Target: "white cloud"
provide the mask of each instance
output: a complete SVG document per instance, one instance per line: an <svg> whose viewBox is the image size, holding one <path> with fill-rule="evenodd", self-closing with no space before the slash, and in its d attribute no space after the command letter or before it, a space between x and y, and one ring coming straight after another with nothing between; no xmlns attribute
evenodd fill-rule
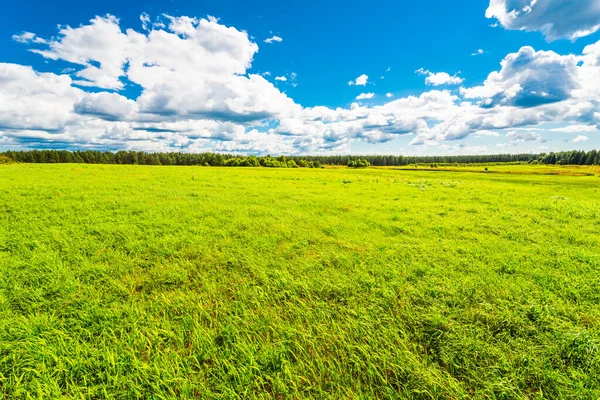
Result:
<svg viewBox="0 0 600 400"><path fill-rule="evenodd" d="M62 60L83 66L76 74L79 79L76 83L86 86L95 86L108 89L122 89L124 84L118 79L124 75L123 68L127 60L127 53L130 46L129 35L122 33L117 18L108 14L106 17L97 17L91 20L89 25L85 25L77 28L65 27L60 29L58 38L48 41L49 50L31 50L51 60Z"/></svg>
<svg viewBox="0 0 600 400"><path fill-rule="evenodd" d="M294 88L298 86L298 85L297 81L296 83L297 73L293 72L288 76L290 77L291 85Z"/></svg>
<svg viewBox="0 0 600 400"><path fill-rule="evenodd" d="M544 141L543 137L539 134L534 132L528 131L511 131L505 135L510 138L510 143L516 143L536 141Z"/></svg>
<svg viewBox="0 0 600 400"><path fill-rule="evenodd" d="M519 144L529 142L536 142L545 143L546 141L543 136L538 133L531 131L524 131L518 130L520 131L512 131L507 133L506 137L510 138L508 145L511 146L516 146Z"/></svg>
<svg viewBox="0 0 600 400"><path fill-rule="evenodd" d="M74 103L78 101L84 97L84 92L71 86L72 82L69 76L49 73L37 73L31 67L14 64L0 63L0 129L59 131L75 119L71 111Z"/></svg>
<svg viewBox="0 0 600 400"><path fill-rule="evenodd" d="M275 77L275 80L285 82L288 80L285 76L279 76Z"/></svg>
<svg viewBox="0 0 600 400"><path fill-rule="evenodd" d="M113 140L140 133L135 126L136 121L156 121L189 119L238 124L259 123L266 118L279 117L298 112L301 108L262 77L254 74L245 75L259 46L250 41L246 33L219 24L215 18L204 19L164 16L168 21L168 30L156 29L157 25L148 34L141 34L133 30L121 31L117 17L95 17L89 24L75 28L63 27L57 37L49 42L47 48L35 51L48 59L64 60L80 66L73 73L74 81L67 75L37 74L31 68L5 64L3 74L19 72L18 78L11 78L9 90L0 90L1 100L0 121L5 114L6 123L0 123L0 137L3 129L42 129L73 134L76 130L69 124L78 124L80 132L86 131L95 137ZM104 92L87 94L71 85L95 86L106 89L121 89L128 80L140 85L143 93L134 101L114 93ZM119 129L120 135L107 135L100 131L110 124L124 121L128 129ZM49 94L42 91L48 80L60 88ZM169 143L174 134L163 134L161 130L155 139ZM149 16L142 15L142 23L148 24ZM90 120L105 121L92 126ZM135 137L135 145L141 145L139 138ZM26 35L29 42L36 36Z"/></svg>
<svg viewBox="0 0 600 400"><path fill-rule="evenodd" d="M117 17L108 15L104 17L97 17L91 20L89 25L84 25L77 28L66 27L61 29L57 38L49 42L49 49L33 51L49 59L67 61L84 67L75 74L79 79L76 84L87 86L94 86L106 89L122 89L124 85L120 78L126 78L146 88L159 84L163 81L195 70L198 75L213 77L245 73L258 49L257 45L249 40L246 33L218 24L215 18L197 20L196 18L164 16L169 20L169 32L164 30L153 30L146 35L130 30L122 33ZM129 69L124 68L129 62Z"/></svg>
<svg viewBox="0 0 600 400"><path fill-rule="evenodd" d="M269 44L277 42L279 43L283 41L283 40L281 37L277 36L272 36L272 37L265 39L264 42L265 43Z"/></svg>
<svg viewBox="0 0 600 400"><path fill-rule="evenodd" d="M574 40L592 34L600 29L600 0L490 0L489 6L486 12L486 18L495 18L505 29L514 30L539 31L543 33L548 41L564 38Z"/></svg>
<svg viewBox="0 0 600 400"><path fill-rule="evenodd" d="M527 46L521 48L519 52L510 54L501 62L502 69L498 72L491 73L482 86L460 90L467 99L481 98L483 106L506 105L512 105L522 107L533 107L545 104L559 102L567 99L571 96L571 92L578 87L577 76L577 67L578 59L574 56L562 56L550 51L536 51L532 48Z"/></svg>
<svg viewBox="0 0 600 400"><path fill-rule="evenodd" d="M578 143L586 141L589 139L588 137L583 135L580 135L573 139L574 144L575 143Z"/></svg>
<svg viewBox="0 0 600 400"><path fill-rule="evenodd" d="M595 132L599 129L595 126L587 125L570 125L565 127L557 128L553 128L549 130L553 132L568 133L574 133L591 132Z"/></svg>
<svg viewBox="0 0 600 400"><path fill-rule="evenodd" d="M450 119L446 116L438 117L429 130L422 132L413 140L413 144L421 144L433 141L461 139L479 130L492 130L511 129L538 125L542 123L560 123L566 125L600 125L600 118L598 97L600 93L600 42L586 47L581 56L571 55L561 56L553 52L536 51L529 47L523 47L517 53L509 54L501 64L502 70L490 73L483 85L459 90L462 98L447 110L452 112Z"/></svg>
<svg viewBox="0 0 600 400"><path fill-rule="evenodd" d="M472 55L470 56L475 56L484 54L484 50L483 49L479 49L475 52L470 54Z"/></svg>
<svg viewBox="0 0 600 400"><path fill-rule="evenodd" d="M477 137L496 137L500 136L500 133L496 131L486 130L479 130L481 131L477 131L473 134Z"/></svg>
<svg viewBox="0 0 600 400"><path fill-rule="evenodd" d="M80 115L87 115L97 117L101 119L112 120L128 120L133 119L138 111L138 107L136 102L116 93L101 92L99 93L87 93L77 102L73 106L74 112Z"/></svg>
<svg viewBox="0 0 600 400"><path fill-rule="evenodd" d="M482 85L454 90L428 90L419 95L392 99L392 92L385 94L387 103L375 105L360 101L374 98L375 93L361 93L349 107L330 108L322 106L303 108L261 75L249 73L258 49L247 33L221 24L216 18L199 19L190 17L161 16L153 22L149 15L142 15L143 34L132 29L123 31L117 18L112 16L96 17L85 26L60 28L59 35L43 44L34 33L23 36L21 42L36 47L34 51L49 60L67 61L73 66L61 75L35 72L31 67L0 63L0 146L42 147L55 145L105 149L128 149L178 151L221 151L255 153L347 153L354 142L384 143L405 135L412 145L446 152L480 150L477 146L465 146L460 140L470 136L497 136L509 130L508 144L527 143L539 144L545 141L538 132L540 126L561 126L550 130L557 134L594 132L600 124L600 42L587 46L581 54L566 56L525 47L505 57L498 71L490 73ZM458 84L464 81L458 76L421 70L430 85ZM136 98L128 98L118 91L131 84L139 85L142 94ZM361 74L351 85L367 86L369 76ZM296 85L296 73L274 78L285 78L290 86Z"/></svg>
<svg viewBox="0 0 600 400"><path fill-rule="evenodd" d="M244 122L272 117L281 112L285 113L297 107L294 102L259 75L245 75L259 46L249 40L247 33L219 24L215 18L202 19L166 16L169 30L154 29L146 35L130 30L123 33L120 28L118 19L112 16L94 18L90 24L74 28L66 27L61 30L58 38L49 43L49 50L35 50L43 56L52 59L61 59L84 67L74 74L78 79L75 84L110 89L123 89L125 79L141 86L143 90L137 101L140 113L226 120Z"/></svg>
<svg viewBox="0 0 600 400"><path fill-rule="evenodd" d="M144 30L148 30L150 25L151 20L149 15L145 12L140 15L140 20L142 24L142 26Z"/></svg>
<svg viewBox="0 0 600 400"><path fill-rule="evenodd" d="M169 23L168 27L171 31L176 33L184 37L193 37L195 33L197 27L199 23L199 19L185 16L176 17L165 14L164 13L164 17L168 19ZM217 19L213 17L209 17L209 21L216 23Z"/></svg>
<svg viewBox="0 0 600 400"><path fill-rule="evenodd" d="M437 86L446 85L458 85L464 82L464 80L456 75L452 76L445 72L434 73L426 69L420 68L415 72L421 75L425 75L426 77L425 81L427 85Z"/></svg>
<svg viewBox="0 0 600 400"><path fill-rule="evenodd" d="M351 86L366 86L366 85L368 82L368 75L364 74L362 74L354 80L348 82L348 85Z"/></svg>
<svg viewBox="0 0 600 400"><path fill-rule="evenodd" d="M362 93L356 97L357 100L370 99L371 99L376 95L373 93Z"/></svg>
<svg viewBox="0 0 600 400"><path fill-rule="evenodd" d="M388 98L392 98L394 95L393 94L388 92L387 94L386 92L386 97Z"/></svg>
<svg viewBox="0 0 600 400"><path fill-rule="evenodd" d="M29 32L23 32L20 34L16 34L12 36L12 40L22 43L32 43L45 44L48 42L42 38L38 37L33 33Z"/></svg>

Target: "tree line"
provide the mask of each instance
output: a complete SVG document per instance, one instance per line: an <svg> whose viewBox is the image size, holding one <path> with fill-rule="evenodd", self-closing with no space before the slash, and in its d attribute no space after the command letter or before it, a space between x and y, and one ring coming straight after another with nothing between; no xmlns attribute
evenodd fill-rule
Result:
<svg viewBox="0 0 600 400"><path fill-rule="evenodd" d="M501 164L511 163L516 164L524 163L570 165L600 165L600 152L596 150L592 150L588 152L575 150L571 151L533 154L503 154L481 155L443 156L413 156L391 155L374 155L370 156L360 155L306 156L302 157L307 160L319 160L322 164L333 165L347 165L352 166L367 162L373 166L404 166L414 164L492 164L496 163Z"/></svg>
<svg viewBox="0 0 600 400"><path fill-rule="evenodd" d="M365 155L359 156L348 155L314 156L245 156L207 152L201 153L156 152L152 153L133 151L104 152L88 150L78 151L56 150L31 150L27 151L8 151L0 153L0 163L12 162L29 163L73 163L106 164L163 165L241 166L256 166L282 168L319 168L323 165L372 166L402 166L414 164L468 164L491 163L529 163L571 165L600 165L600 152L596 150L586 151L570 151L534 154L506 154L484 155L444 156Z"/></svg>
<svg viewBox="0 0 600 400"><path fill-rule="evenodd" d="M269 167L276 168L320 168L323 164L318 160L309 160L287 157L283 155L276 157L270 155L264 156L244 156L216 153L184 153L172 152L168 153L156 152L150 153L138 151L128 151L106 152L86 150L82 151L52 150L32 150L28 151L7 151L0 154L0 163L9 161L23 163L72 163L150 165L186 165L219 166Z"/></svg>

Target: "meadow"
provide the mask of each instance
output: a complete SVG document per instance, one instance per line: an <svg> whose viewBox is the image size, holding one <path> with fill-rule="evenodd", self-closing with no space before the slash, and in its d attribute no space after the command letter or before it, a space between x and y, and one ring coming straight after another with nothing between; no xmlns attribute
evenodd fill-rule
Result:
<svg viewBox="0 0 600 400"><path fill-rule="evenodd" d="M373 398L600 399L600 177L595 174L548 174L534 166L501 167L518 173L463 172L389 169L294 169L68 164L0 164L0 399L66 398L95 399Z"/></svg>

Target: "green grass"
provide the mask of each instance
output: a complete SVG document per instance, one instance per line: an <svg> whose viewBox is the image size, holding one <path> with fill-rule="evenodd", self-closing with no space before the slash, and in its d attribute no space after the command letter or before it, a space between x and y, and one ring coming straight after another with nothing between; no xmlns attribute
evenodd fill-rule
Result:
<svg viewBox="0 0 600 400"><path fill-rule="evenodd" d="M0 167L0 398L133 398L156 399L201 398L390 398L591 399L600 397L600 179L596 176L555 176L384 170L227 168L9 164Z"/></svg>
<svg viewBox="0 0 600 400"><path fill-rule="evenodd" d="M423 170L431 171L470 172L497 173L506 174L560 175L563 176L593 176L600 175L600 166L578 165L543 165L523 164L517 165L493 163L484 163L482 164L443 164L432 166L432 164L424 164L416 165L412 164L404 166L382 167L389 169L412 170L416 171Z"/></svg>

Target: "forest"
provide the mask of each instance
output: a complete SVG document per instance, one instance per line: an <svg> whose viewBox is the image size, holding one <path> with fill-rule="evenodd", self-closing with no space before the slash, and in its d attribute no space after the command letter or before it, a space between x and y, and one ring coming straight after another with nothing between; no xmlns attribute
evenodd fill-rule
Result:
<svg viewBox="0 0 600 400"><path fill-rule="evenodd" d="M531 154L464 155L460 156L414 156L392 155L331 155L309 156L253 156L213 153L208 152L204 153L155 152L129 151L106 152L86 150L71 151L63 150L31 150L29 151L7 151L0 154L0 163L14 162L25 163L71 163L104 164L161 165L241 166L251 166L295 168L299 167L318 168L322 165L348 165L352 166L353 162L364 161L373 166L403 166L413 164L464 164L487 163L521 163L559 165L600 165L600 152L596 150L586 151L571 151Z"/></svg>

